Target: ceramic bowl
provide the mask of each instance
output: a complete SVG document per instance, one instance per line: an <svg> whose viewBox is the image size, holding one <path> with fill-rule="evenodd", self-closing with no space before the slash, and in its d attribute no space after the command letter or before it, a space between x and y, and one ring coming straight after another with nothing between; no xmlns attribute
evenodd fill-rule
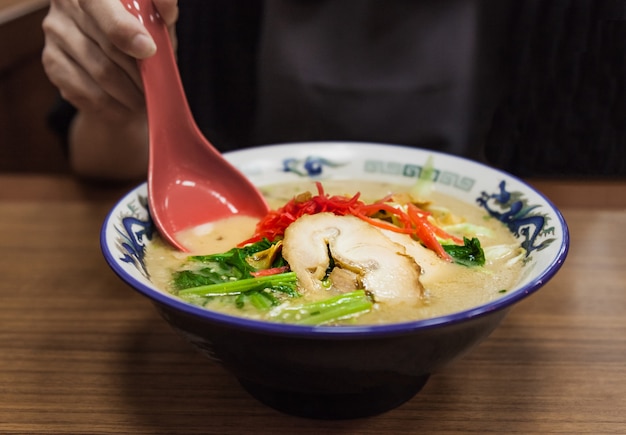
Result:
<svg viewBox="0 0 626 435"><path fill-rule="evenodd" d="M418 393L430 376L477 345L495 329L512 306L544 286L560 268L566 257L569 245L568 228L561 214L547 198L524 182L508 174L473 161L428 150L382 144L330 142L266 146L227 153L227 158L259 186L303 179L368 179L411 185L420 174L428 157L432 155L435 167L433 179L436 189L482 207L486 213L504 222L527 252L523 274L516 287L497 300L454 314L412 322L371 326L301 326L249 320L206 310L186 303L156 288L145 268L144 255L154 232L147 208L147 186L143 183L125 195L114 207L104 222L101 234L101 244L104 256L115 273L131 287L152 301L164 319L197 349L232 373L249 393L265 404L288 414L314 418L337 419L371 416L397 407Z"/></svg>

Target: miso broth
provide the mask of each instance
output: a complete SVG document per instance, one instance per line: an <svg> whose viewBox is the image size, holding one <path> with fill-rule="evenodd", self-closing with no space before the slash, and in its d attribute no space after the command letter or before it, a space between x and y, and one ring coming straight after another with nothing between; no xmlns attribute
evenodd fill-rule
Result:
<svg viewBox="0 0 626 435"><path fill-rule="evenodd" d="M488 302L500 297L515 285L521 272L524 251L519 247L519 243L502 223L486 216L485 212L477 206L437 192L432 192L428 198L432 210L444 213L449 210L459 224L450 224L451 231L470 228L475 232L485 253L486 261L483 267L472 267L444 261L428 261L421 265L420 281L424 289L418 301L408 303L404 301L376 301L369 312L334 323L337 324L377 324L401 322L436 317L468 309ZM233 217L220 222L188 230L181 236L192 249L192 254L204 255L225 252L251 236L255 229L256 220L245 217ZM176 251L157 237L147 248L146 263L153 283L164 291L175 293L172 283L172 273L187 267L186 260L189 254ZM351 196L360 191L362 201L373 202L389 194L406 191L407 187L377 182L343 181L325 181L322 186L327 194ZM316 186L310 182L297 182L261 188L272 209L280 207L297 195L305 191L316 192ZM274 320L266 312L247 305L239 308L229 297L211 297L204 305L206 309L263 320ZM292 304L301 304L307 300L307 292L301 291L302 296L293 300ZM319 295L313 295L313 299L319 299Z"/></svg>

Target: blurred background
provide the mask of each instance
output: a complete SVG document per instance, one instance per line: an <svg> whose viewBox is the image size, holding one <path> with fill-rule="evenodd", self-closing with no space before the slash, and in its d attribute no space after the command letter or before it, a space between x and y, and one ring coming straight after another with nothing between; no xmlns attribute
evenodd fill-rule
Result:
<svg viewBox="0 0 626 435"><path fill-rule="evenodd" d="M47 126L46 119L47 113L57 97L56 91L45 76L41 63L41 54L44 40L41 23L48 9L49 0L0 0L0 171L23 172L63 172L68 170L60 139L53 134Z"/></svg>
<svg viewBox="0 0 626 435"><path fill-rule="evenodd" d="M464 138L472 148L482 150L480 157L489 163L524 177L559 177L626 178L626 0L466 0L476 5L477 46L472 64L471 123ZM41 23L49 5L48 0L0 0L0 171L62 173L68 171L62 142L48 127L46 119L57 98L56 92L45 76L40 59L43 42ZM232 94L242 91L238 63L227 64L216 47L240 46L259 37L264 3L259 1L195 0L212 4L211 13L201 27L212 34L215 46L202 65L214 77L214 91L202 92L190 97L192 107L215 105L216 116L199 122L211 139L212 128L223 128L224 143L228 143L229 125L233 126L230 138L245 145L254 145L234 129L245 125L245 109L232 107ZM247 19L247 33L239 26L229 25L236 19ZM180 56L194 56L193 48L184 44ZM186 71L182 69L183 81L192 80ZM220 132L214 132L219 143ZM191 34L202 30L195 27Z"/></svg>

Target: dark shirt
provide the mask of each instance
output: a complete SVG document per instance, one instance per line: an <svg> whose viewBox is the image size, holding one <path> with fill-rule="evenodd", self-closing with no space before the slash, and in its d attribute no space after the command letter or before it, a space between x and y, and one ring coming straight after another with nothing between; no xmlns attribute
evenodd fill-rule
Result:
<svg viewBox="0 0 626 435"><path fill-rule="evenodd" d="M504 27L499 21L507 9L497 5L484 12L486 2L478 0L396 0L385 2L377 0L266 0L262 5L257 1L193 1L180 2L179 65L190 104L201 127L221 150L271 143L324 140L374 141L425 147L480 159L480 145L470 137L477 122L473 115L474 90L481 80L496 84L497 77L486 78L478 73L493 74L493 70L482 69L476 63L476 55L490 57L493 43L481 35L484 27L491 26L490 35L499 35ZM486 93L480 97L484 100L494 96Z"/></svg>
<svg viewBox="0 0 626 435"><path fill-rule="evenodd" d="M626 176L626 3L622 0L552 0L535 1L527 0L515 3L511 16L510 31L507 36L507 50L503 57L508 84L498 103L485 141L487 158L491 163L521 175L554 176L563 175Z"/></svg>

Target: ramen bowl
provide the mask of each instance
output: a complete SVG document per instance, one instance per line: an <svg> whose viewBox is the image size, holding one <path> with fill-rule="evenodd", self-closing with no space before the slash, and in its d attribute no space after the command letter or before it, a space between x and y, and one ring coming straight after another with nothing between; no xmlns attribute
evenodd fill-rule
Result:
<svg viewBox="0 0 626 435"><path fill-rule="evenodd" d="M483 208L486 215L502 221L514 235L526 254L522 273L516 285L499 298L463 311L430 319L380 325L310 326L266 322L227 315L189 304L155 286L146 268L145 256L155 232L147 206L147 188L145 182L129 192L111 209L101 229L101 245L105 259L116 274L128 285L151 301L163 318L195 348L233 374L250 394L266 405L288 414L318 419L342 419L372 416L395 408L417 394L431 376L476 346L494 330L513 306L545 285L558 272L566 257L569 245L568 229L562 215L546 197L516 177L471 160L427 150L390 145L365 143L321 142L266 146L227 153L226 157L259 187L302 180L373 180L410 186L421 176L429 157L435 169L428 172L435 189Z"/></svg>

